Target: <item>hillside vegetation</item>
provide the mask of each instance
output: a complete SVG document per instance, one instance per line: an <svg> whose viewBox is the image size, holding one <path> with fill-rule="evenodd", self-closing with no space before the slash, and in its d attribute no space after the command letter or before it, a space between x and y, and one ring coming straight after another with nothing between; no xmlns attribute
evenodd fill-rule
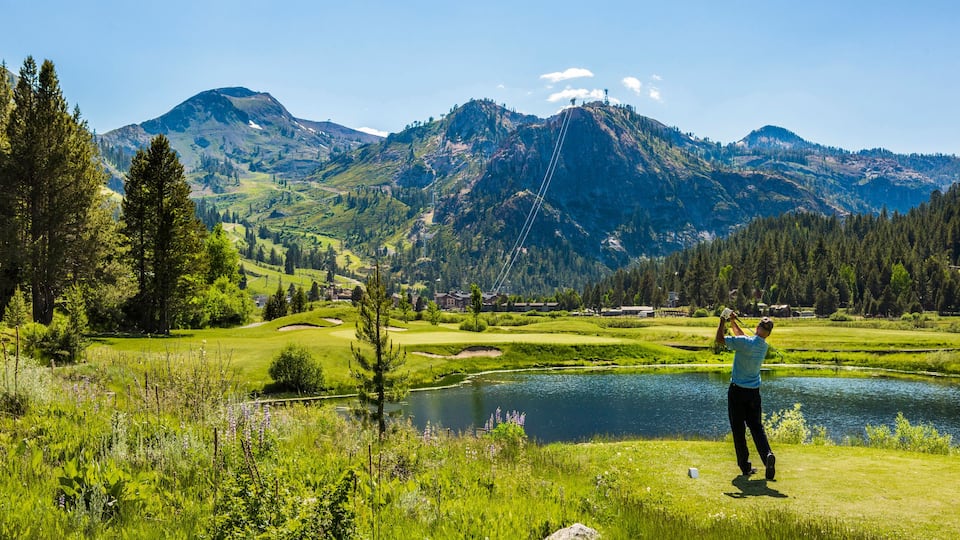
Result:
<svg viewBox="0 0 960 540"><path fill-rule="evenodd" d="M872 316L893 317L926 311L960 312L960 275L957 270L960 253L960 188L953 186L944 192L934 191L929 201L903 214L852 215L842 219L802 213L793 213L754 221L730 237L702 244L659 260L645 261L628 270L623 270L587 289L585 304L592 306L632 304L661 305L665 290L682 291L682 302L695 306L731 305L746 313L760 313L759 304L773 305L814 306L817 314L827 316L844 307L848 312Z"/></svg>

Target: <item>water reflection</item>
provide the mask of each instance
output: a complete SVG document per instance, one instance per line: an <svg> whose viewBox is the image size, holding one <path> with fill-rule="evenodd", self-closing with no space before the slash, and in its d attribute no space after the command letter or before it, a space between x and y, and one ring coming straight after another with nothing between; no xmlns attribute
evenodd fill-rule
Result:
<svg viewBox="0 0 960 540"><path fill-rule="evenodd" d="M420 429L429 421L460 432L482 427L496 408L527 413L526 432L540 442L587 440L595 436L632 437L674 437L723 438L729 430L726 414L726 390L729 378L727 373L690 372L666 374L580 373L521 373L484 376L465 386L451 389L411 393L402 407ZM943 383L875 378L788 377L766 372L763 385L764 411L768 414L801 403L808 426L823 425L832 439L839 440L848 435L861 436L865 425L892 425L898 412L903 412L911 424L930 423L942 434L950 433L956 441L960 440L960 387Z"/></svg>

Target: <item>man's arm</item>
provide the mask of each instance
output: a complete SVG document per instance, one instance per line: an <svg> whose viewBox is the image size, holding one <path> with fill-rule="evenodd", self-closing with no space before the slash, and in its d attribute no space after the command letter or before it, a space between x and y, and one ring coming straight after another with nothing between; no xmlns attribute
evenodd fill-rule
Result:
<svg viewBox="0 0 960 540"><path fill-rule="evenodd" d="M715 338L715 343L721 347L725 347L725 320L721 317Z"/></svg>

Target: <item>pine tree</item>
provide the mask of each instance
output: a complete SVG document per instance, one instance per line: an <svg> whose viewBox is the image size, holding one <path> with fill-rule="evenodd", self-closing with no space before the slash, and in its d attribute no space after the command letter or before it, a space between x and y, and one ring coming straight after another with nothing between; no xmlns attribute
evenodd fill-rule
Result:
<svg viewBox="0 0 960 540"><path fill-rule="evenodd" d="M269 297L264 307L263 316L264 320L269 321L286 316L288 313L289 308L287 302L285 293L282 287L282 283L278 283L277 291L273 295Z"/></svg>
<svg viewBox="0 0 960 540"><path fill-rule="evenodd" d="M474 331L480 331L479 318L482 311L482 293L480 287L475 283L471 285L471 311L474 321L474 325L473 327Z"/></svg>
<svg viewBox="0 0 960 540"><path fill-rule="evenodd" d="M0 192L4 201L0 206L0 262L0 298L8 298L15 286L29 284L35 320L48 325L52 320L56 300L70 284L90 278L94 268L88 255L90 246L83 239L96 241L96 230L91 231L91 221L104 209L100 190L106 178L96 159L98 149L76 109L71 113L61 91L53 63L45 60L39 70L31 56L25 61L11 99L6 85L0 87L0 123L4 128L4 136L0 143Z"/></svg>
<svg viewBox="0 0 960 540"><path fill-rule="evenodd" d="M307 300L306 294L302 286L298 286L291 298L290 307L290 311L293 313L301 313L306 310Z"/></svg>
<svg viewBox="0 0 960 540"><path fill-rule="evenodd" d="M139 291L131 307L138 316L142 329L147 332L168 333L178 315L200 279L191 277L191 272L203 277L203 225L195 215L194 204L189 198L190 189L185 178L183 168L169 142L162 134L153 139L149 148L139 150L133 159L125 187L126 196L123 202L123 228L130 250L130 255L139 286Z"/></svg>
<svg viewBox="0 0 960 540"><path fill-rule="evenodd" d="M351 350L357 367L351 366L351 373L358 383L358 395L364 411L369 413L368 406L372 404L376 408L372 415L378 423L379 433L382 438L386 430L384 407L387 401L398 401L406 392L405 383L406 377L396 373L405 361L405 353L398 347L394 348L389 338L387 329L389 325L392 300L387 294L385 285L381 279L379 264L375 266L374 273L366 283L366 292L358 300L358 317L356 325L356 337L359 344L351 344ZM372 348L372 358L367 358L366 346Z"/></svg>

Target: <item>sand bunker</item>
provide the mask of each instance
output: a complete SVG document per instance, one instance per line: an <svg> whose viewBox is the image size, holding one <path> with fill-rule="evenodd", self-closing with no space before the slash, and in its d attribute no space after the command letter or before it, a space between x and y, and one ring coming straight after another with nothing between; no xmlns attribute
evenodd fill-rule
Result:
<svg viewBox="0 0 960 540"><path fill-rule="evenodd" d="M411 353L432 358L459 359L475 357L498 357L503 354L501 350L491 347L469 347L454 355L442 355L431 353L414 351Z"/></svg>
<svg viewBox="0 0 960 540"><path fill-rule="evenodd" d="M337 326L343 324L343 320L336 318L324 318L323 320L332 324L333 325Z"/></svg>
<svg viewBox="0 0 960 540"><path fill-rule="evenodd" d="M309 324L297 324L293 325L289 325L278 328L278 331L288 331L304 329L311 329L322 328L321 326Z"/></svg>

